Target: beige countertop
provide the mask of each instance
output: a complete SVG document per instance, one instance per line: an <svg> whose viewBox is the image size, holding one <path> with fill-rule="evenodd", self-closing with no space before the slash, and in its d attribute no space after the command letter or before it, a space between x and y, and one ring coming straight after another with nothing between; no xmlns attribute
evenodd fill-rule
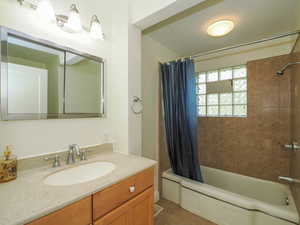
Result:
<svg viewBox="0 0 300 225"><path fill-rule="evenodd" d="M41 167L28 169L23 171L20 171L16 180L8 183L0 183L0 225L19 225L27 223L64 207L72 203L99 191L139 172L155 165L155 161L141 157L130 155L126 155L109 151L102 151L97 154L90 157L88 161L81 162L76 164L77 165L98 161L112 162L116 166L115 170L108 175L89 182L67 186L50 186L43 183L44 178L57 171L70 167L64 165L58 169L52 168L48 165Z"/></svg>

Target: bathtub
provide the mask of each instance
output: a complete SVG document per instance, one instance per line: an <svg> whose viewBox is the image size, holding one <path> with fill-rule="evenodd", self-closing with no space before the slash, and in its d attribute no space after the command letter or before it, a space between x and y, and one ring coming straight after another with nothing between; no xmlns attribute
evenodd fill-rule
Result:
<svg viewBox="0 0 300 225"><path fill-rule="evenodd" d="M241 175L217 169L201 166L201 170L205 181L205 184L181 177L175 174L170 170L165 171L162 176L162 197L179 205L183 208L191 212L215 223L219 225L290 225L299 224L299 219L296 207L289 186L264 180Z"/></svg>

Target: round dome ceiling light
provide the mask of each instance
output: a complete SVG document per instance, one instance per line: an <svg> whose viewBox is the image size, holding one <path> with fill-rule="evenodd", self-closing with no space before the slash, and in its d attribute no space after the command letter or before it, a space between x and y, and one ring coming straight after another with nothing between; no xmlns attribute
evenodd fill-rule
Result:
<svg viewBox="0 0 300 225"><path fill-rule="evenodd" d="M233 21L229 20L221 20L216 22L215 22L212 24L207 28L207 33L211 36L216 37L220 37L225 35L229 33L233 30L234 26L234 25Z"/></svg>

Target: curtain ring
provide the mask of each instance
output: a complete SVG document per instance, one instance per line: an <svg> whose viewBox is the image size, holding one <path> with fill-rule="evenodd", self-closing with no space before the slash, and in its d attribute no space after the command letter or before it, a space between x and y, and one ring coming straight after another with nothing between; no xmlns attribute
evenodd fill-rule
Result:
<svg viewBox="0 0 300 225"><path fill-rule="evenodd" d="M139 115L137 114L141 114L143 110L142 99L136 96L133 96L132 105L131 104L131 109L133 113ZM136 106L137 106L139 105L139 106L137 109Z"/></svg>

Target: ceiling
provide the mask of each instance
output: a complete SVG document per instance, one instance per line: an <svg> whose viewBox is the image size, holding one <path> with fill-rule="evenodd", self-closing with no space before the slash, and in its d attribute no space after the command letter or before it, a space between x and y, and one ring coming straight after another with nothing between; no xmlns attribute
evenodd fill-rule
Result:
<svg viewBox="0 0 300 225"><path fill-rule="evenodd" d="M154 39L162 43L163 45L179 54L181 56L186 56L207 51L257 40L292 31L299 29L300 21L299 13L300 7L300 0L209 0L196 6L145 30L144 34L150 35ZM233 31L224 37L211 37L207 35L206 30L209 24L221 19L232 19L235 23L235 27Z"/></svg>

